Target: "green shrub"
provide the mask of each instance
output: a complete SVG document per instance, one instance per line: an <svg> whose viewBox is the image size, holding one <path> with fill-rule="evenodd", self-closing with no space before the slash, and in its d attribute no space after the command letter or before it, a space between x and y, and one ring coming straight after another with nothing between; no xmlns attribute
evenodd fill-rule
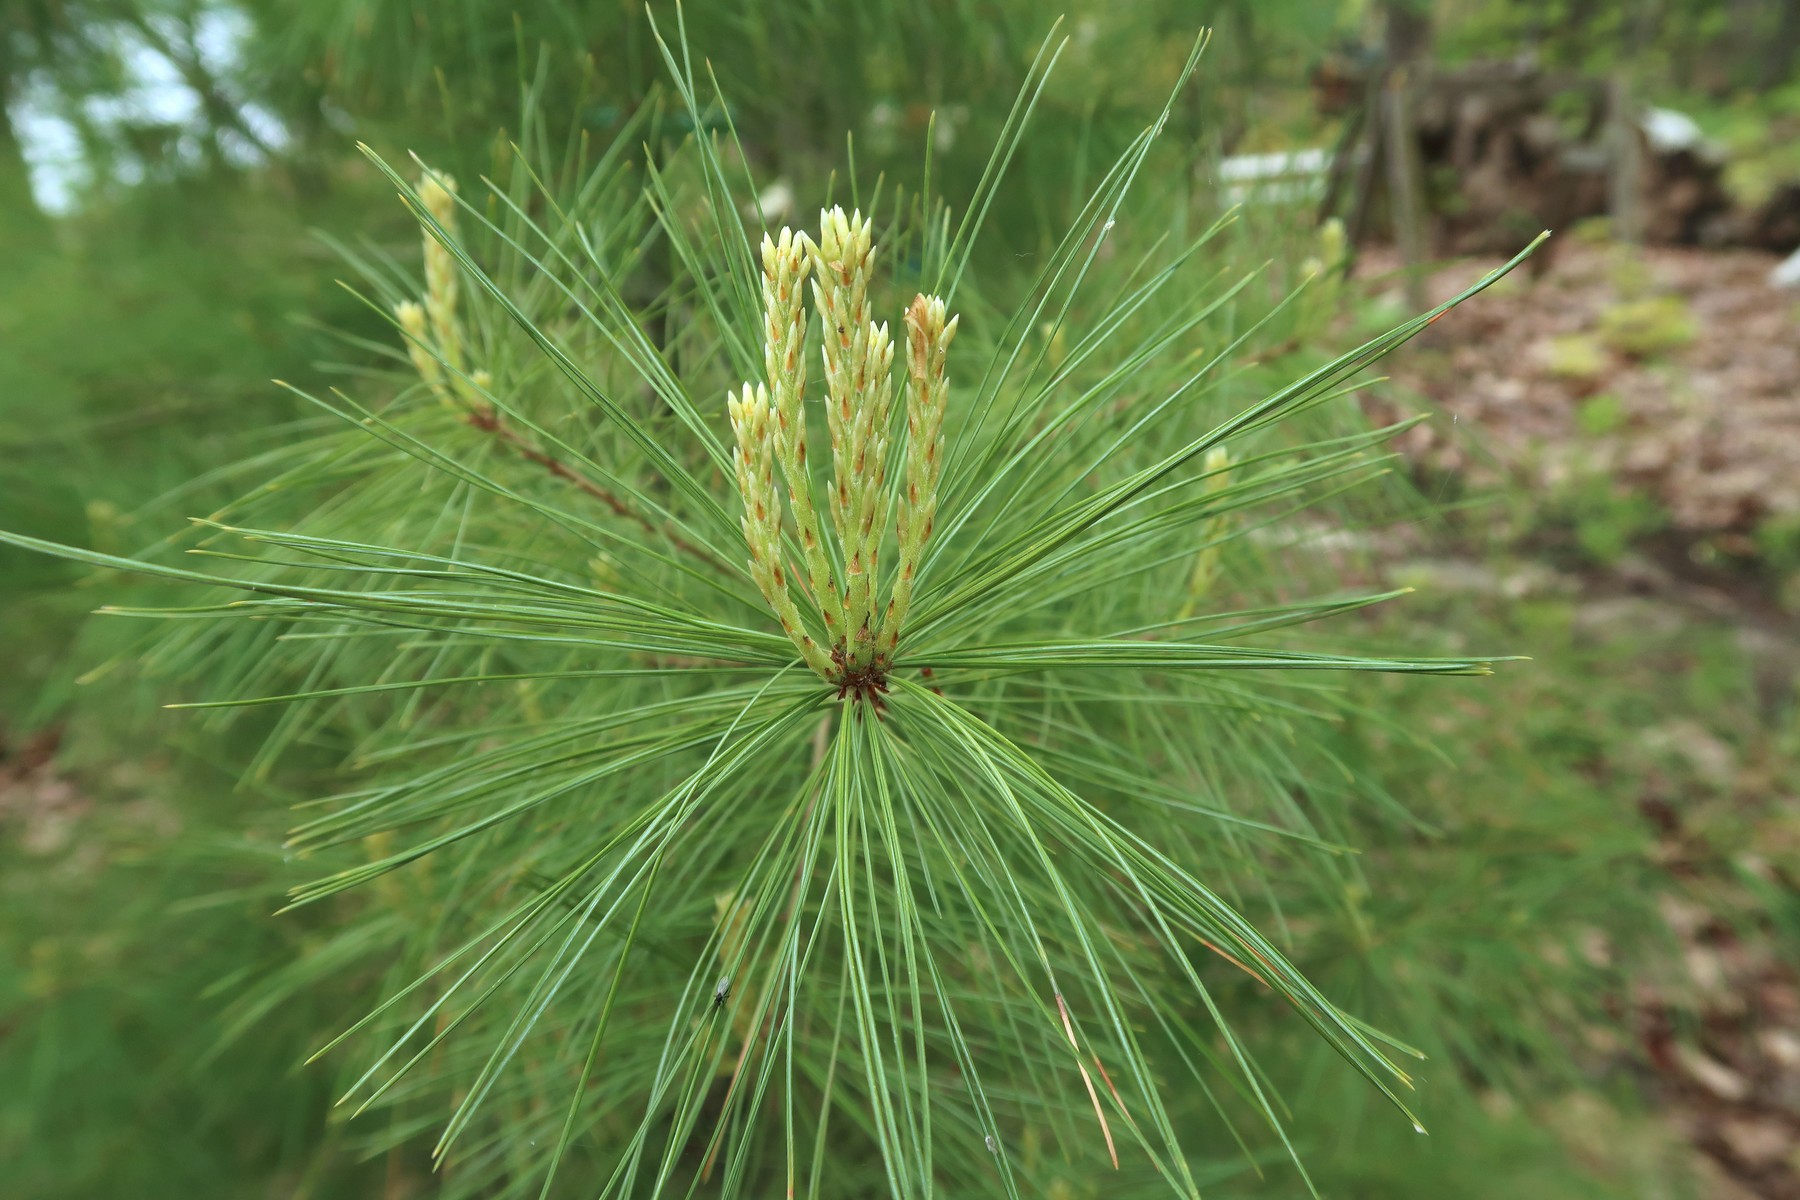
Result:
<svg viewBox="0 0 1800 1200"><path fill-rule="evenodd" d="M1697 326L1685 301L1678 296L1667 295L1645 299L1629 301L1609 307L1601 314L1599 335L1606 345L1623 354L1640 359L1657 357L1689 344L1697 335Z"/></svg>
<svg viewBox="0 0 1800 1200"><path fill-rule="evenodd" d="M1581 403L1577 411L1577 423L1582 432L1588 436L1599 437L1619 432L1627 423L1627 416L1622 402L1616 393L1606 392L1590 397Z"/></svg>
<svg viewBox="0 0 1800 1200"><path fill-rule="evenodd" d="M1589 334L1570 334L1552 338L1548 347L1547 368L1557 377L1588 383L1597 382L1611 370L1611 359L1598 339Z"/></svg>
<svg viewBox="0 0 1800 1200"><path fill-rule="evenodd" d="M1591 475L1580 479L1567 487L1551 506L1552 518L1566 521L1571 525L1576 544L1589 559L1604 565L1616 564L1636 542L1666 526L1668 514L1655 500L1604 475Z"/></svg>

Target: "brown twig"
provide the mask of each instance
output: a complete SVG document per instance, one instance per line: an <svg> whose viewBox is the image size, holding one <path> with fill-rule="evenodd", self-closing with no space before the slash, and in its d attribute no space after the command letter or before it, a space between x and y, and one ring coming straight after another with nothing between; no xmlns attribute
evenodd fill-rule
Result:
<svg viewBox="0 0 1800 1200"><path fill-rule="evenodd" d="M552 476L601 501L616 515L634 523L653 536L660 535L676 548L697 558L716 570L725 571L724 565L713 555L696 546L668 528L658 525L629 505L615 493L575 470L527 438L503 424L498 413L491 408L484 407L468 413L465 419L470 426L490 434L519 453L521 457L542 467Z"/></svg>

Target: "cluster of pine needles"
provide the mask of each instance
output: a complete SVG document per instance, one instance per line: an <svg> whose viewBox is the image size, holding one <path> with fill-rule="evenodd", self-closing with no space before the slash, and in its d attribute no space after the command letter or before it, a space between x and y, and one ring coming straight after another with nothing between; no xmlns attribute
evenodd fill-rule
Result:
<svg viewBox="0 0 1800 1200"><path fill-rule="evenodd" d="M336 905L339 934L269 990L379 979L379 1001L319 1051L346 1072L346 1108L390 1113L376 1141L402 1145L432 1130L446 1195L1089 1195L1114 1170L1143 1188L1197 1196L1194 1142L1216 1128L1292 1155L1281 1106L1231 1017L1244 1003L1291 1012L1405 1112L1407 1047L1333 1004L1247 916L1263 873L1344 861L1334 811L1355 789L1321 786L1307 731L1355 706L1354 672L1484 673L1487 661L1335 653L1307 628L1391 597L1335 594L1304 601L1274 568L1305 552L1303 517L1381 474L1392 429L1366 429L1345 401L1366 367L1452 306L1443 305L1248 403L1237 365L1297 304L1257 301L1257 273L1217 269L1227 216L1185 240L1140 235L1141 191L1169 108L1105 172L1022 298L983 292L974 250L1056 51L1045 48L976 192L954 214L928 191L828 197L817 238L766 228L733 129L633 162L653 109L598 155L515 147L478 187L376 160L423 226L425 280L375 248L348 248L371 308L394 322L385 367L326 397L283 448L230 469L255 484L231 507L134 558L7 540L192 587L189 604L116 610L165 621L145 665L206 684L217 719L268 714L256 776L295 754L335 759L343 787L305 805L289 848L321 873L291 903ZM679 40L663 52L687 110L707 111ZM873 314L904 314L904 354Z"/></svg>

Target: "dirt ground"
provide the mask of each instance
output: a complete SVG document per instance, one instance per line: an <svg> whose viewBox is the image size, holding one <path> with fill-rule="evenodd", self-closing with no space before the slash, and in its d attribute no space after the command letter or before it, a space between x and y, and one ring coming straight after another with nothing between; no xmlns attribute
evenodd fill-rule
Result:
<svg viewBox="0 0 1800 1200"><path fill-rule="evenodd" d="M1567 235L1549 249L1540 274L1532 263L1449 315L1391 363L1395 381L1473 429L1475 450L1427 425L1413 431L1407 449L1482 486L1500 471L1527 485L1559 489L1582 477L1610 478L1656 499L1674 528L1693 535L1744 535L1767 520L1800 520L1800 292L1772 288L1766 278L1777 256L1755 252L1619 246ZM1498 260L1460 262L1437 269L1428 277L1431 298L1441 302L1497 264ZM1377 292L1393 286L1391 254L1366 256L1357 273Z"/></svg>
<svg viewBox="0 0 1800 1200"><path fill-rule="evenodd" d="M1725 621L1763 651L1752 656L1781 676L1769 694L1772 721L1794 720L1800 623L1779 587L1782 564L1767 562L1770 529L1800 531L1800 292L1775 290L1766 279L1778 257L1754 252L1624 247L1569 236L1537 271L1524 270L1454 312L1385 365L1395 382L1376 415L1392 419L1421 395L1445 416L1409 431L1401 448L1424 473L1464 482L1472 490L1542 497L1545 507L1585 482L1653 501L1661 529L1657 546L1639 542L1620 563L1563 576L1596 607L1650 608L1669 622ZM1725 862L1695 827L1705 820L1673 796L1645 794L1638 814L1655 830L1670 887L1660 906L1682 954L1677 970L1637 981L1617 1005L1623 1025L1636 1034L1609 1049L1690 1148L1706 1200L1800 1200L1800 953L1796 881L1784 867L1798 833L1791 816L1771 821L1751 837L1752 851ZM1674 738L1673 750L1707 770L1723 770L1718 740L1697 723L1646 733ZM1371 294L1399 304L1395 257L1379 251L1365 257L1356 274ZM1432 301L1446 300L1496 264L1496 260L1447 264L1428 276ZM1761 811L1800 812L1800 798L1776 795L1733 770L1733 783L1764 793L1747 802Z"/></svg>

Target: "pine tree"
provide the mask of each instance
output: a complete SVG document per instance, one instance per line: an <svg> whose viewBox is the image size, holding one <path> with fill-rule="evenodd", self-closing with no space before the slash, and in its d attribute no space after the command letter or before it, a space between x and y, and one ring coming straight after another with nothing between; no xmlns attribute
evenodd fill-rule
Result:
<svg viewBox="0 0 1800 1200"><path fill-rule="evenodd" d="M351 964L383 974L380 1000L319 1052L345 1068L350 1109L387 1108L395 1144L432 1128L446 1195L1087 1195L1111 1169L1147 1194L1198 1194L1194 1146L1255 1137L1299 1161L1243 1023L1284 1005L1406 1115L1406 1045L1337 1007L1245 913L1265 871L1328 882L1316 863L1342 852L1306 730L1354 708L1356 672L1481 675L1488 660L1336 653L1307 628L1393 596L1296 598L1267 542L1302 510L1379 476L1392 428L1368 430L1332 409L1361 371L1477 288L1243 406L1228 402L1238 356L1304 306L1253 303L1252 281L1208 269L1228 218L1179 246L1131 235L1163 127L1198 59L1197 45L1164 109L1108 170L1021 299L984 289L971 257L1053 55L1043 54L961 216L930 195L891 192L824 206L817 228L754 230L734 130L697 136L641 174L628 157L651 107L597 161L531 165L515 154L480 188L375 159L424 229L422 282L400 263L361 256L367 301L394 325L387 377L312 400L327 417L257 464L266 481L176 544L213 564L179 567L158 551L133 560L0 534L13 544L196 586L189 606L115 610L168 622L148 661L211 692L189 709L279 708L254 770L300 754L338 759L344 787L307 805L289 846L320 873L291 899L342 913L339 936L269 993L316 987ZM700 94L684 46L661 49L689 115L728 110Z"/></svg>

